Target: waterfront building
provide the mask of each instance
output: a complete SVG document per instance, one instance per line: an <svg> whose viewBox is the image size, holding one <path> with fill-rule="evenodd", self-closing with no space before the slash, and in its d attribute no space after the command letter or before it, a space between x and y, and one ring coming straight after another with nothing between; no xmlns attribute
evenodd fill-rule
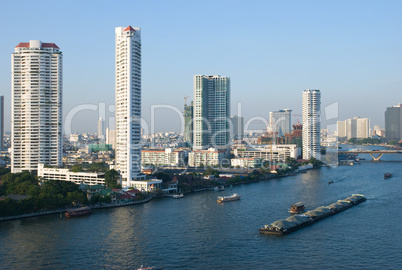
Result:
<svg viewBox="0 0 402 270"><path fill-rule="evenodd" d="M344 121L338 121L337 124L337 133L339 138L345 138L349 139L354 138L369 138L370 136L370 119L366 118L363 118L355 117L352 119L347 119Z"/></svg>
<svg viewBox="0 0 402 270"><path fill-rule="evenodd" d="M4 148L4 96L0 96L0 151L6 150Z"/></svg>
<svg viewBox="0 0 402 270"><path fill-rule="evenodd" d="M183 166L184 164L184 158L185 154L183 150L174 150L171 148L166 148L164 149L150 149L144 150L144 148L141 152L141 157L142 165L167 166Z"/></svg>
<svg viewBox="0 0 402 270"><path fill-rule="evenodd" d="M207 150L195 150L189 153L188 158L188 165L191 167L199 167L214 166L218 166L225 157L227 153L225 150L221 150L214 148L210 148Z"/></svg>
<svg viewBox="0 0 402 270"><path fill-rule="evenodd" d="M36 171L39 163L54 166L61 166L62 162L62 53L59 47L54 43L44 43L38 40L32 40L29 42L22 42L17 45L12 56L12 112L11 125L12 141L11 168L12 173L16 173L24 171Z"/></svg>
<svg viewBox="0 0 402 270"><path fill-rule="evenodd" d="M230 111L230 78L228 77L216 75L207 76L203 75L194 75L194 85L193 134L193 150L199 150L206 149L210 147L219 148L219 149L228 148L230 139L230 125L229 121Z"/></svg>
<svg viewBox="0 0 402 270"><path fill-rule="evenodd" d="M192 100L191 105L186 105L185 103L184 110L184 128L183 141L191 143L192 146L193 142L193 102Z"/></svg>
<svg viewBox="0 0 402 270"><path fill-rule="evenodd" d="M262 163L262 160L259 158L233 158L235 159L231 159L231 165L232 167L249 168L254 168L261 167Z"/></svg>
<svg viewBox="0 0 402 270"><path fill-rule="evenodd" d="M151 180L142 180L132 181L132 187L144 193L145 191L145 193L157 191L157 190L162 188L161 187L163 181L158 179L153 179Z"/></svg>
<svg viewBox="0 0 402 270"><path fill-rule="evenodd" d="M302 137L303 143L303 159L309 159L313 157L319 160L321 159L320 131L321 103L321 95L320 90L314 90L306 89L303 93L303 107L302 105L303 125Z"/></svg>
<svg viewBox="0 0 402 270"><path fill-rule="evenodd" d="M106 128L106 144L112 145L112 149L116 149L116 130L112 130L108 128Z"/></svg>
<svg viewBox="0 0 402 270"><path fill-rule="evenodd" d="M105 185L105 173L93 172L72 172L66 168L51 168L47 167L43 164L38 164L37 170L38 174L38 178L43 181L50 181L55 180L72 182L76 184L97 185Z"/></svg>
<svg viewBox="0 0 402 270"><path fill-rule="evenodd" d="M284 162L287 157L297 159L299 155L300 148L298 148L296 144L284 144L282 145L260 145L251 147L235 149L233 151L234 155L238 158L252 158L261 159L262 161L266 161L273 162L271 161L280 162Z"/></svg>
<svg viewBox="0 0 402 270"><path fill-rule="evenodd" d="M239 140L243 140L244 136L244 118L240 116L230 116L232 132L232 140L236 140L235 141Z"/></svg>
<svg viewBox="0 0 402 270"><path fill-rule="evenodd" d="M104 127L105 129L104 123L105 123L103 119L102 118L101 116L98 121L98 131L97 136L98 134L98 138L100 141L104 141L105 139L105 131Z"/></svg>
<svg viewBox="0 0 402 270"><path fill-rule="evenodd" d="M119 172L122 178L122 187L128 187L132 186L132 181L145 178L141 173L141 147L140 143L141 135L141 32L140 28L129 27L119 27L115 28L115 88L116 108L115 112L116 126L116 168Z"/></svg>
<svg viewBox="0 0 402 270"><path fill-rule="evenodd" d="M272 132L276 132L277 136L282 137L284 137L286 133L290 133L291 131L291 114L292 110L290 109L283 109L285 110L281 110L270 112L269 115L269 121L270 127Z"/></svg>
<svg viewBox="0 0 402 270"><path fill-rule="evenodd" d="M388 142L389 141L398 141L402 140L402 102L398 105L389 107L388 106L385 112L385 136Z"/></svg>

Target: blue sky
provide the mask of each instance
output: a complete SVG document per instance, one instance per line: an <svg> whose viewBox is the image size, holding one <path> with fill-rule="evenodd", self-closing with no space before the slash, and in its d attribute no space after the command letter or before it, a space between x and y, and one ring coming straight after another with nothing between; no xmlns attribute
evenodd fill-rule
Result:
<svg viewBox="0 0 402 270"><path fill-rule="evenodd" d="M237 114L237 102L242 102L242 114L246 120L257 116L268 118L269 111L287 108L293 109L295 119L301 119L302 91L309 88L322 90L322 107L339 102L339 120L358 116L371 118L371 125L384 125L384 112L386 107L402 102L402 34L402 1L183 1L0 1L0 95L5 95L5 129L10 131L11 97L11 54L18 43L36 39L57 44L63 52L64 70L63 108L65 117L73 108L83 104L114 104L114 27L131 25L142 29L142 110L145 121L150 124L151 105L168 104L183 110L184 96L192 96L193 74L217 74L231 77L232 114ZM98 112L86 110L79 113L73 118L72 132L96 132ZM180 121L173 111L164 109L156 111L155 131L178 131ZM335 119L323 124L333 124Z"/></svg>

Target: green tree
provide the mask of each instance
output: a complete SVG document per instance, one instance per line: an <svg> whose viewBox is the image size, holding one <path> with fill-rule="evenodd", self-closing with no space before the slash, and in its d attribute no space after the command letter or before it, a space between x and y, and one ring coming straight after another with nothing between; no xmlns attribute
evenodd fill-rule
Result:
<svg viewBox="0 0 402 270"><path fill-rule="evenodd" d="M72 165L69 170L69 171L74 172L82 172L83 170L82 165L78 164L74 164L76 165Z"/></svg>
<svg viewBox="0 0 402 270"><path fill-rule="evenodd" d="M121 186L118 182L119 178L119 175L117 171L113 169L112 170L106 171L105 176L105 183L108 188L113 189L117 188L121 188Z"/></svg>

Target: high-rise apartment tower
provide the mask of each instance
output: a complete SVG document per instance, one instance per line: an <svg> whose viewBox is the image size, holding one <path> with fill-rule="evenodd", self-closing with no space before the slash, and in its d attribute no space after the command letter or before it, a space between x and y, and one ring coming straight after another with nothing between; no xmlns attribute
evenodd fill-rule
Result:
<svg viewBox="0 0 402 270"><path fill-rule="evenodd" d="M12 153L11 158L12 172L16 173L24 171L37 171L38 164L41 163L52 166L61 166L62 162L62 53L57 45L53 43L43 43L38 40L32 40L29 42L19 43L15 48L12 58L12 115L11 119L12 141Z"/></svg>
<svg viewBox="0 0 402 270"><path fill-rule="evenodd" d="M303 151L303 159L309 159L313 157L319 160L321 159L321 155L320 134L321 97L320 90L310 90L308 89L303 91L303 102L302 107L303 127L302 131Z"/></svg>
<svg viewBox="0 0 402 270"><path fill-rule="evenodd" d="M221 149L229 147L230 135L230 78L228 77L216 75L207 76L203 75L195 75L194 77L193 120L193 150L199 150L210 147Z"/></svg>
<svg viewBox="0 0 402 270"><path fill-rule="evenodd" d="M140 28L126 27L119 27L115 28L115 104L116 108L115 112L116 126L116 169L119 171L122 178L122 187L128 187L133 185L130 182L140 178L141 166L141 148L140 144L141 134L141 32Z"/></svg>

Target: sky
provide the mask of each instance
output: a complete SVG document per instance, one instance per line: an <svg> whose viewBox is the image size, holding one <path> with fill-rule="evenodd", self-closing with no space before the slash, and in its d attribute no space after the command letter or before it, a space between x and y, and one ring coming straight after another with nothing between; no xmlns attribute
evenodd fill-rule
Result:
<svg viewBox="0 0 402 270"><path fill-rule="evenodd" d="M63 53L63 118L69 132L96 132L99 115L106 119L106 125L113 126L114 82L114 27L127 26L140 27L142 40L142 102L143 126L150 130L154 127L155 132L168 131L180 131L180 119L174 109L183 110L185 96L193 97L193 76L197 74L230 76L231 80L231 115L243 115L245 122L254 119L268 119L269 112L287 108L293 110L292 121L301 121L303 89L320 89L322 97L322 128L355 116L371 118L371 127L378 125L384 128L384 113L386 108L402 102L402 15L402 1L348 1L267 1L188 1L73 1L0 1L0 95L5 95L5 130L9 132L11 125L11 54L18 43L33 40L56 43ZM258 129L262 126L261 122L253 126Z"/></svg>

